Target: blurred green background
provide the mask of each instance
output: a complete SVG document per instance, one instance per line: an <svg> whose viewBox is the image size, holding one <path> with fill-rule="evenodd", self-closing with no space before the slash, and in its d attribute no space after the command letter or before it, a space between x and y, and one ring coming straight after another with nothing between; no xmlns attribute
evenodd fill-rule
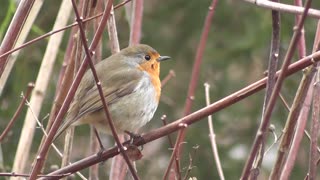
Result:
<svg viewBox="0 0 320 180"><path fill-rule="evenodd" d="M218 2L208 38L195 98L193 105L193 112L205 106L204 88L203 83L208 82L211 86L211 102L216 101L230 94L263 77L263 73L267 68L271 36L271 11L240 1L225 0ZM144 12L141 42L150 45L163 55L169 55L174 60L162 63L161 72L161 78L165 77L171 69L175 71L176 75L164 88L159 107L152 121L139 132L145 132L150 129L162 126L161 117L164 113L170 122L182 117L193 64L196 52L210 0L195 0L191 1L179 0L149 0L144 2ZM264 90L240 102L213 115L215 133L221 160L226 179L239 179L260 120L264 95ZM27 84L31 81L35 82L42 58L46 48L47 38L23 49L13 69L0 100L0 131L4 129L19 104L21 91L25 91ZM195 146L199 145L193 160L193 168L189 175L202 179L218 179L218 175L213 157L208 135L207 119L203 119L188 128L186 142L183 146L184 153L181 159L182 175L184 175L189 164L189 154L193 154ZM144 145L144 158L137 162L138 173L142 179L160 179L165 171L171 152L166 138ZM45 1L41 11L28 38L30 40L51 30L61 1ZM2 145L5 170L10 172L26 110L26 107L12 130ZM50 111L55 92L55 86L57 82L70 30L68 30L64 38L41 112L40 119L44 118ZM280 61L281 63L293 33L294 15L281 13L281 40ZM292 176L296 179L301 179L305 177L307 170L309 146L308 139L304 137ZM0 42L4 35L17 6L16 1L12 0L1 1L0 12ZM87 147L88 141L88 126L76 128L75 146L73 156L73 162L88 155L89 150L75 147ZM115 12L121 49L128 46L129 36L129 26L125 16L124 7ZM299 72L286 80L281 92L290 104L294 97L297 86L303 74ZM279 136L288 114L282 103L278 102L272 117L272 122L276 127L276 131ZM308 17L305 27L307 54L311 52L317 20ZM275 145L265 158L259 179L266 179L273 165L277 149ZM38 129L32 147L32 155L37 150L42 134ZM55 153L52 151L47 164L60 164ZM104 47L103 57L110 56L110 51L107 46L107 33L103 40ZM108 175L108 162L101 166L101 178ZM313 8L319 7L320 1L314 1ZM272 143L273 139L270 133L268 140L268 145ZM292 3L292 1L283 1L283 3ZM82 172L87 175L88 170Z"/></svg>

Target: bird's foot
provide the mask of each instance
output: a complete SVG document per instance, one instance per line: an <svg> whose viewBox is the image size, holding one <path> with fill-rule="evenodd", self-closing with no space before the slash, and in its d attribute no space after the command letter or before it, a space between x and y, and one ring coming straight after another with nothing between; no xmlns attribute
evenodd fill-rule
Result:
<svg viewBox="0 0 320 180"><path fill-rule="evenodd" d="M142 142L142 144L146 144L143 142L145 142L144 138L139 134L133 133L125 130L124 132L129 135L130 139L130 145L134 145L135 143ZM141 150L143 150L143 145L141 145Z"/></svg>

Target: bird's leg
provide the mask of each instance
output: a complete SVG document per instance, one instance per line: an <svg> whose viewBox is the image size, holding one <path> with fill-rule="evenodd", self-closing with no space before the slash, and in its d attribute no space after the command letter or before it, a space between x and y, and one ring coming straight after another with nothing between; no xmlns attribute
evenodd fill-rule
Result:
<svg viewBox="0 0 320 180"><path fill-rule="evenodd" d="M143 142L144 142L144 141L143 137L139 134L133 133L126 130L124 132L129 135L130 139L130 145L133 145L134 142L141 142L139 141ZM140 150L143 150L143 144L141 147L142 149Z"/></svg>
<svg viewBox="0 0 320 180"><path fill-rule="evenodd" d="M95 135L96 135L99 145L100 145L100 149L98 153L97 154L100 158L102 155L102 153L104 150L105 149L102 143L101 139L97 130L95 127L93 127Z"/></svg>

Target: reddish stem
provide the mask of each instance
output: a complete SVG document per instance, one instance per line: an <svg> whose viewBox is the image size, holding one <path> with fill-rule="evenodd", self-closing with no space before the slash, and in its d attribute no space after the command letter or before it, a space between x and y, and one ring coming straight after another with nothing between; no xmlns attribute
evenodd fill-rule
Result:
<svg viewBox="0 0 320 180"><path fill-rule="evenodd" d="M84 61L82 63L78 72L70 88L62 106L49 132L44 144L40 147L40 151L38 155L36 156L37 160L32 170L30 178L32 180L36 179L36 178L43 166L44 162L44 157L46 156L55 134L59 127L65 114L66 113L71 102L82 78L87 68L88 63L87 60L87 56ZM113 1L114 0L109 0L107 5L104 11L103 17L101 21L98 29L95 34L92 42L90 47L90 51L94 50L98 44L99 41L102 36L105 27L109 16Z"/></svg>
<svg viewBox="0 0 320 180"><path fill-rule="evenodd" d="M141 37L142 20L143 16L143 0L136 0L134 1L133 2L133 6L132 10L133 14L132 14L130 38L130 45L139 44Z"/></svg>
<svg viewBox="0 0 320 180"><path fill-rule="evenodd" d="M279 76L271 96L268 104L266 107L265 113L263 119L259 128L250 153L242 174L241 179L248 179L253 162L254 159L260 146L265 142L265 139L270 122L271 115L280 91L286 73L291 60L294 54L295 49L300 38L300 30L301 30L309 8L311 4L309 0L306 5L303 15L300 22L299 23L297 29L294 33L292 38L286 55L281 69L282 70Z"/></svg>
<svg viewBox="0 0 320 180"><path fill-rule="evenodd" d="M13 18L2 42L0 49L0 54L2 54L8 51L13 48L18 38L26 20L33 5L35 0L23 0L25 1L20 1L19 5ZM9 55L5 55L5 56L0 57L0 76L1 76L5 68Z"/></svg>
<svg viewBox="0 0 320 180"><path fill-rule="evenodd" d="M266 84L267 78L264 78L251 84L240 90L218 101L189 115L175 121L163 127L161 127L141 136L144 140L142 143L141 141L133 143L137 146L139 146L155 140L165 136L181 129L180 123L189 125L204 119L207 116L214 113L219 111L238 102L255 93L265 88ZM95 155L90 156L63 168L53 172L49 175L57 174L66 173L73 173L88 167L92 165L106 160L119 154L118 147L113 147L113 148L103 151L99 157ZM288 76L309 66L316 62L320 61L320 51L319 51L304 58L290 65L285 75ZM277 71L277 78L281 72L282 71Z"/></svg>
<svg viewBox="0 0 320 180"><path fill-rule="evenodd" d="M31 93L33 88L34 88L34 83L29 83L25 94L22 99L15 113L14 114L14 115L3 132L0 137L0 142L2 142L5 137L16 121L20 114L22 110L23 106L26 102L26 101L29 97Z"/></svg>
<svg viewBox="0 0 320 180"><path fill-rule="evenodd" d="M200 41L198 46L194 64L188 90L188 94L186 99L184 113L185 116L189 114L190 114L193 100L194 100L195 90L197 86L200 70L202 60L204 52L210 29L215 10L218 0L212 0L212 1L207 14L204 25L203 30ZM164 178L166 179L169 171L170 171L172 165L173 159L173 157L174 159L176 154L179 155L181 154L182 149L180 149L180 145L183 140L184 142L186 132L186 128L184 128L179 131L177 139L171 157L170 162L167 168ZM174 151L179 151L178 153ZM179 156L177 157L179 160Z"/></svg>
<svg viewBox="0 0 320 180"><path fill-rule="evenodd" d="M135 180L139 179L138 175L137 175L133 166L131 163L129 158L125 151L125 150L120 141L115 128L108 108L103 92L100 80L99 79L92 60L90 54L91 54L88 45L86 41L86 37L84 29L84 25L81 18L76 5L75 0L72 0L74 11L76 15L77 21L79 26L80 34L83 46L86 53L87 58L86 59L88 62L98 89L99 93L103 106L106 117L107 123L108 123L114 138L118 147L119 147L120 151L126 162L132 175Z"/></svg>

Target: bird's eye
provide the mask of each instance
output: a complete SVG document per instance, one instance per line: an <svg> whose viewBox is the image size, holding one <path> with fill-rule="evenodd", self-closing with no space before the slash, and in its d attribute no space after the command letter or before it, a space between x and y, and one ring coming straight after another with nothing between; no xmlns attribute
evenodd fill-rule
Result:
<svg viewBox="0 0 320 180"><path fill-rule="evenodd" d="M145 55L145 60L149 61L151 59L150 55Z"/></svg>

